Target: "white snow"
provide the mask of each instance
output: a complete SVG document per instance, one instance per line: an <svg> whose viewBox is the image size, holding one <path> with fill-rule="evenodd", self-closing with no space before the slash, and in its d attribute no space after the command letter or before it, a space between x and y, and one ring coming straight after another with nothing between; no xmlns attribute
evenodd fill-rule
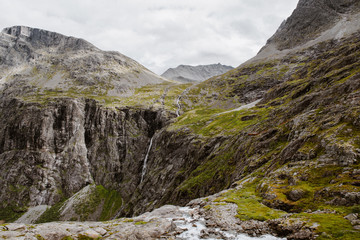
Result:
<svg viewBox="0 0 360 240"><path fill-rule="evenodd" d="M217 114L215 115L217 116L225 114L232 112L238 111L246 109L249 109L255 107L257 103L258 103L263 99L259 99L255 101L245 105L243 105L238 108L234 109L224 112Z"/></svg>

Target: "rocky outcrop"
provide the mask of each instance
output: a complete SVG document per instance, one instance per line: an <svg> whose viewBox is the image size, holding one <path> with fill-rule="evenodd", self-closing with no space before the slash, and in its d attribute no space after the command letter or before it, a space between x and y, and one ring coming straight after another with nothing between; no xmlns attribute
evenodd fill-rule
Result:
<svg viewBox="0 0 360 240"><path fill-rule="evenodd" d="M233 67L224 65L219 64L203 65L193 66L185 65L181 65L175 68L171 68L165 71L161 76L165 78L170 79L181 82L200 82L208 79L214 76L220 75L233 69Z"/></svg>

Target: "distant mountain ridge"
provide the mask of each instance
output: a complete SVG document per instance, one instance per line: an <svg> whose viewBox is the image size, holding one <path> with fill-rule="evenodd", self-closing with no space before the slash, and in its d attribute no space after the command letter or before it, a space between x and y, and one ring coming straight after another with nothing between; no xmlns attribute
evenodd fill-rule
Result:
<svg viewBox="0 0 360 240"><path fill-rule="evenodd" d="M230 66L223 65L219 63L218 64L202 65L195 66L185 65L179 65L179 66L175 68L171 68L164 72L161 76L165 78L182 82L200 82L208 79L214 76L220 75L223 74L228 71L234 69L232 68L234 67Z"/></svg>
<svg viewBox="0 0 360 240"><path fill-rule="evenodd" d="M23 26L13 26L2 30L0 34L0 88L5 90L2 94L15 96L22 95L27 91L34 92L46 90L55 90L81 92L107 96L122 96L131 94L134 88L150 84L162 83L167 80L160 77L132 59L120 53L112 51L103 51L83 39L67 36L54 32Z"/></svg>

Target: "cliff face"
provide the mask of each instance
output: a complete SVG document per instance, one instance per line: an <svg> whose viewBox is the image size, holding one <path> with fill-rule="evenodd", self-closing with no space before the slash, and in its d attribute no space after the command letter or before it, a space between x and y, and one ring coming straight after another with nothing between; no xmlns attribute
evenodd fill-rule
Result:
<svg viewBox="0 0 360 240"><path fill-rule="evenodd" d="M1 171L1 183L3 187L0 196L4 208L10 205L16 208L41 205L53 205L63 199L71 196L89 184L101 185L108 189L117 190L124 199L130 199L132 195L139 186L142 167L147 147L151 138L158 129L165 125L169 118L166 113L161 111L124 109L112 110L102 108L92 100L62 99L44 106L30 103L24 103L17 100L3 101L0 114L2 123L0 128L1 134L0 146L1 166L8 171Z"/></svg>

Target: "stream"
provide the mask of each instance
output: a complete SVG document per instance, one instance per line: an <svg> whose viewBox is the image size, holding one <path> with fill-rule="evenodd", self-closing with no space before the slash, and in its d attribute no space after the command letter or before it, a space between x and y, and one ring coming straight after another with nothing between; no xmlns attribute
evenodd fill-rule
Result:
<svg viewBox="0 0 360 240"><path fill-rule="evenodd" d="M190 88L186 88L178 97L176 101L176 104L178 108L177 107L176 114L178 118L180 115L181 106L180 102L182 95L183 95L188 91L189 91Z"/></svg>

